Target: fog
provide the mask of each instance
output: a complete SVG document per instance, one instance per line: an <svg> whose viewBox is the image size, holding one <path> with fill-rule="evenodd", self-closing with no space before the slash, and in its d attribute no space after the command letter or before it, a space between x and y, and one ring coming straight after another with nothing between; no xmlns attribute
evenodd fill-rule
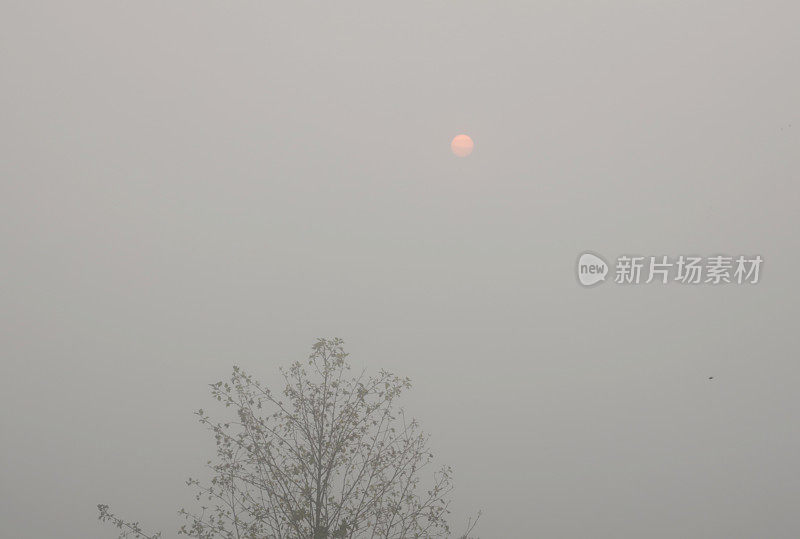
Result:
<svg viewBox="0 0 800 539"><path fill-rule="evenodd" d="M306 357L316 337L343 337L356 368L391 370L415 382L401 402L429 433L437 459L455 468L453 528L483 508L476 534L484 539L543 537L644 538L788 538L800 535L798 465L798 228L800 8L793 2L404 2L400 3L208 2L4 2L0 8L0 503L0 536L12 538L115 538L115 529L97 522L98 502L171 537L182 522L175 512L194 503L185 478L199 475L215 446L191 412L201 407L214 411L207 384L226 378L237 363L270 385L279 384L278 367ZM613 260L620 255L761 255L765 262L757 285L578 285L574 261L587 249ZM476 149L465 159L452 155L449 141L460 132L472 137Z"/></svg>

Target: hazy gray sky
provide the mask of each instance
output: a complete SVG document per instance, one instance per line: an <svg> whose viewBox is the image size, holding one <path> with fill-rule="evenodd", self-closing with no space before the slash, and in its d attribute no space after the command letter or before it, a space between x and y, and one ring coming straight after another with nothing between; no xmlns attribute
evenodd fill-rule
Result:
<svg viewBox="0 0 800 539"><path fill-rule="evenodd" d="M192 502L183 480L199 472L215 446L190 412L210 404L206 384L227 376L234 362L275 383L278 365L306 356L315 336L342 336L358 366L391 369L416 381L404 403L432 434L435 452L456 469L455 524L480 507L486 511L478 533L485 539L541 537L644 538L792 538L800 535L798 310L800 126L800 9L795 2L423 2L336 4L289 2L5 2L0 7L0 531L6 538L113 538L114 530L97 523L95 505L102 502L171 536L180 522L174 511ZM756 286L602 286L582 290L574 278L575 259L587 248L605 255L760 254L766 259ZM460 132L473 137L476 151L464 160L451 155L449 141Z"/></svg>

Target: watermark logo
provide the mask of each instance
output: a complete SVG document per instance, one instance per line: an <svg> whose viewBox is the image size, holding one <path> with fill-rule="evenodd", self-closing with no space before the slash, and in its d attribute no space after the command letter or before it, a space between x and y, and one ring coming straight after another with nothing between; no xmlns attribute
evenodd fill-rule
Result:
<svg viewBox="0 0 800 539"><path fill-rule="evenodd" d="M655 256L642 256L622 255L617 258L613 273L615 284L631 285L656 283L663 284L674 282L681 284L702 284L713 285L736 284L758 284L763 259L760 255L748 256L743 255L735 256L718 255L706 257L681 255L673 258L665 255ZM579 256L577 266L577 276L581 285L588 287L605 281L610 268L601 256L587 251Z"/></svg>
<svg viewBox="0 0 800 539"><path fill-rule="evenodd" d="M600 256L590 252L584 252L579 256L577 264L577 276L580 284L587 287L595 285L604 281L609 270L609 266Z"/></svg>

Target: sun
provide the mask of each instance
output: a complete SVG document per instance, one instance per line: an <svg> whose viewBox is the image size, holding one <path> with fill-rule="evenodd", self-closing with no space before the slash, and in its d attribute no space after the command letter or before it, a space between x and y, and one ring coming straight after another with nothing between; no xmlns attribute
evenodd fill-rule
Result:
<svg viewBox="0 0 800 539"><path fill-rule="evenodd" d="M459 157L466 157L470 155L474 148L473 140L467 134L460 134L453 138L451 145L451 149L454 154Z"/></svg>

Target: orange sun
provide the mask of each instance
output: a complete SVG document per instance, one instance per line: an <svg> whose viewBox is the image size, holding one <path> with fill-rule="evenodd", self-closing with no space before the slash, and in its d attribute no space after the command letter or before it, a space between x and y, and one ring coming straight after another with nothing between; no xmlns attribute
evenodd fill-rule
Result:
<svg viewBox="0 0 800 539"><path fill-rule="evenodd" d="M466 157L470 155L474 148L473 140L467 135L463 134L459 134L451 141L451 149L454 154L459 157Z"/></svg>

